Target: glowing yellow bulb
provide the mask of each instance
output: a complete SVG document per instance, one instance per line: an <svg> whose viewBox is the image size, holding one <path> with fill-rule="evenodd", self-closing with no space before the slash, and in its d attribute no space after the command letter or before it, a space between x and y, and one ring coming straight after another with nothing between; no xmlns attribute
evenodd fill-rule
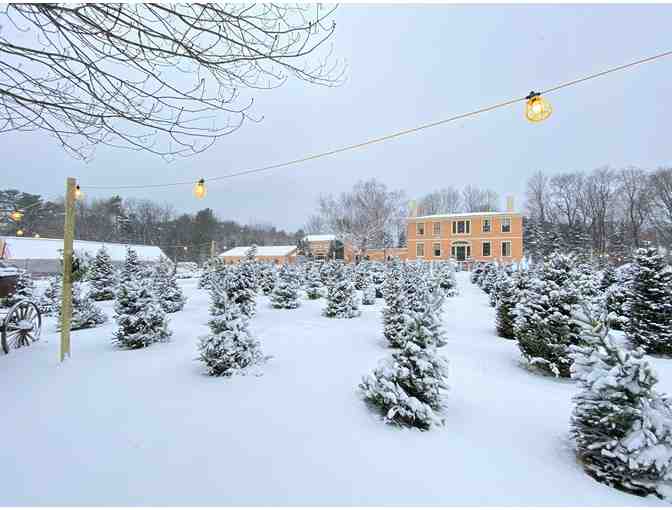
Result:
<svg viewBox="0 0 672 510"><path fill-rule="evenodd" d="M183 247L183 248L186 253L188 251L188 247L186 246Z"/></svg>
<svg viewBox="0 0 672 510"><path fill-rule="evenodd" d="M23 215L23 213L19 211L14 211L10 214L10 218L15 221L19 221L22 219Z"/></svg>
<svg viewBox="0 0 672 510"><path fill-rule="evenodd" d="M37 233L32 237L36 238L40 238L40 235Z"/></svg>
<svg viewBox="0 0 672 510"><path fill-rule="evenodd" d="M18 229L16 232L16 235L19 236L23 236L24 233L22 229Z"/></svg>
<svg viewBox="0 0 672 510"><path fill-rule="evenodd" d="M79 185L76 185L75 191L74 194L75 199L78 200L82 198L83 194Z"/></svg>
<svg viewBox="0 0 672 510"><path fill-rule="evenodd" d="M553 110L549 102L547 101L537 93L531 92L527 97L527 101L525 111L526 118L531 122L540 122L547 119L551 114Z"/></svg>
<svg viewBox="0 0 672 510"><path fill-rule="evenodd" d="M197 181L197 182L194 188L193 192L196 198L200 199L204 198L207 192L205 185L205 182L203 178L202 178Z"/></svg>

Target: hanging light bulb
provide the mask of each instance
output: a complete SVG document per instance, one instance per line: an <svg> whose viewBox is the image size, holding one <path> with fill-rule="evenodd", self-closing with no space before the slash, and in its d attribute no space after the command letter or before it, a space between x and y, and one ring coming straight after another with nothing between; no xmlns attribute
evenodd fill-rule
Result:
<svg viewBox="0 0 672 510"><path fill-rule="evenodd" d="M547 101L537 92L532 91L526 98L527 100L525 111L526 118L531 122L540 122L547 119L551 114L553 110L549 102Z"/></svg>
<svg viewBox="0 0 672 510"><path fill-rule="evenodd" d="M40 238L40 235L37 233L35 233L33 237L36 238Z"/></svg>
<svg viewBox="0 0 672 510"><path fill-rule="evenodd" d="M188 246L184 246L183 248L186 253L188 250Z"/></svg>
<svg viewBox="0 0 672 510"><path fill-rule="evenodd" d="M203 178L202 178L197 181L197 182L193 190L193 192L196 198L200 199L204 198L207 192L205 185L205 182Z"/></svg>
<svg viewBox="0 0 672 510"><path fill-rule="evenodd" d="M17 210L10 213L10 218L14 221L20 221L22 218L24 214L20 211Z"/></svg>
<svg viewBox="0 0 672 510"><path fill-rule="evenodd" d="M20 227L16 232L16 235L19 236L23 236L24 232Z"/></svg>
<svg viewBox="0 0 672 510"><path fill-rule="evenodd" d="M78 200L82 198L83 194L83 193L81 190L80 185L76 185L74 195L75 199Z"/></svg>

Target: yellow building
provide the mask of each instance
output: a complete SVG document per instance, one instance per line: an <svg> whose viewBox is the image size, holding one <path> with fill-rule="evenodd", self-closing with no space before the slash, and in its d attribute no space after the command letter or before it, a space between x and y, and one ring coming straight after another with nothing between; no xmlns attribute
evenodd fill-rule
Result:
<svg viewBox="0 0 672 510"><path fill-rule="evenodd" d="M522 214L511 211L505 212L487 212L431 215L407 218L407 260L423 259L428 260L436 260L453 258L459 262L480 261L494 261L509 262L520 261L523 256Z"/></svg>

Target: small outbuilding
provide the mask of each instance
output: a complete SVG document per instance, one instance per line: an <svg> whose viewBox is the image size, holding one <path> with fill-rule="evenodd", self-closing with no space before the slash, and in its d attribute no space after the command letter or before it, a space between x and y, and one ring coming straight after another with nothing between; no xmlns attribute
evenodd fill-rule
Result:
<svg viewBox="0 0 672 510"><path fill-rule="evenodd" d="M278 264L291 264L296 263L298 247L294 246L256 246L257 250L255 260L262 261L269 261ZM226 264L231 264L238 263L249 251L253 247L249 246L240 246L227 250L219 255Z"/></svg>

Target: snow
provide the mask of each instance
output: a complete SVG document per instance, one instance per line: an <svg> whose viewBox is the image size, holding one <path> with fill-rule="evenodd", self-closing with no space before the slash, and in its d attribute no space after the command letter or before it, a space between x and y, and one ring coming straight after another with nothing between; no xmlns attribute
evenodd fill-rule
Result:
<svg viewBox="0 0 672 510"><path fill-rule="evenodd" d="M257 246L257 251L256 256L279 257L286 256L297 250L297 246ZM221 257L227 256L244 257L251 248L251 246L239 246L241 247L236 247L224 252L219 255Z"/></svg>
<svg viewBox="0 0 672 510"><path fill-rule="evenodd" d="M322 234L318 235L314 234L310 234L312 235L307 235L304 237L304 241L309 242L319 242L332 241L336 240L336 236L332 234Z"/></svg>
<svg viewBox="0 0 672 510"><path fill-rule="evenodd" d="M61 257L59 250L63 249L63 239L11 237L4 237L6 244L5 258L9 261L13 260L38 259L57 259ZM141 260L152 261L158 261L161 256L165 256L160 247L156 246L113 243L91 241L73 240L73 250L80 255L86 253L93 258L100 248L105 246L113 262L120 262L125 260L127 247L131 247L138 255Z"/></svg>
<svg viewBox="0 0 672 510"><path fill-rule="evenodd" d="M414 220L448 218L459 218L466 217L483 216L490 217L488 216L505 215L517 215L521 213L511 211L507 212L496 212L483 212L461 213L454 213L438 214L421 216L417 216L406 218L409 220Z"/></svg>
<svg viewBox="0 0 672 510"><path fill-rule="evenodd" d="M179 282L189 299L182 311L170 316L171 341L135 351L116 350L111 343L114 321L94 329L72 332L72 358L60 365L53 319L47 319L41 342L0 357L0 407L3 411L0 474L3 505L496 505L621 506L664 505L660 500L629 495L603 485L586 475L577 463L568 438L572 396L579 390L573 383L533 374L520 366L520 353L514 342L495 337L494 313L484 292L468 282L469 272L457 273L460 295L446 300L444 317L448 344L438 351L450 361L449 390L446 395L445 426L426 432L390 427L365 405L356 389L361 379L391 353L382 334L382 299L362 309L361 317L338 321L320 316L325 300L305 300L294 310L272 310L267 297L258 296L257 316L250 321L250 329L271 359L252 374L230 378L208 377L197 359L197 338L207 333L209 295L191 278ZM672 360L651 359L661 378L658 389L672 391ZM111 302L100 302L103 311L112 316Z"/></svg>

